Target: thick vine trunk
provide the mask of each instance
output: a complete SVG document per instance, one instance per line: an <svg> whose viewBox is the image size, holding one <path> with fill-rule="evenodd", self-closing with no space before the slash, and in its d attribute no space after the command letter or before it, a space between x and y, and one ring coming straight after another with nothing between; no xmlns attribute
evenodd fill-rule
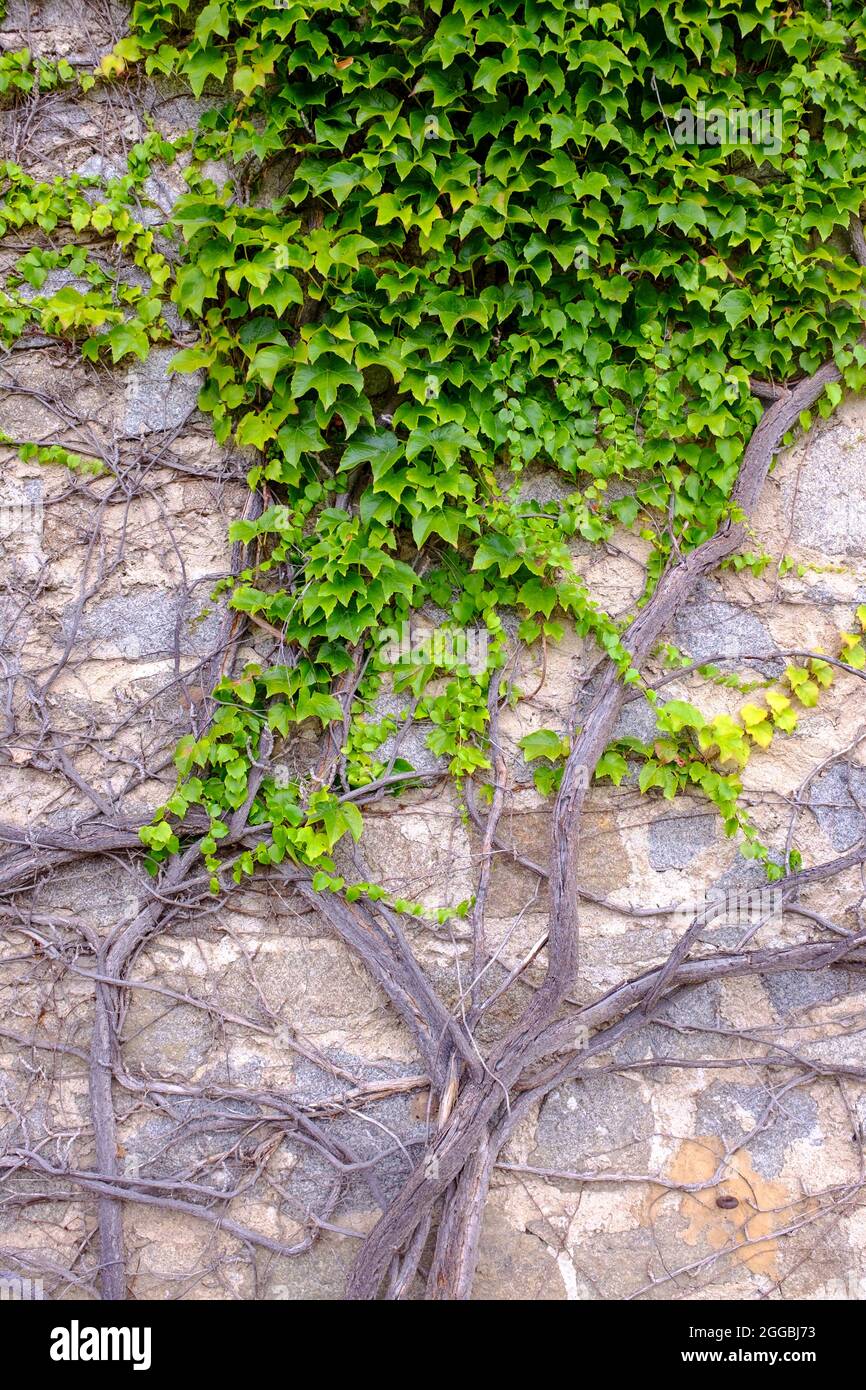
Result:
<svg viewBox="0 0 866 1390"><path fill-rule="evenodd" d="M391 1261L400 1254L440 1198L455 1184L431 1273L438 1298L468 1298L489 1174L492 1126L527 1063L536 1055L536 1043L554 1021L576 978L579 915L578 860L581 817L587 779L583 770L592 771L611 737L627 691L611 661L604 670L595 699L578 737L574 738L554 808L549 881L551 898L545 978L516 1025L490 1057L484 1077L465 1082L450 1118L398 1195L364 1242L348 1279L347 1298L374 1299ZM713 536L664 573L650 601L628 628L624 641L636 666L640 666L700 579L738 549L743 539L743 523L731 519ZM830 362L781 396L765 411L747 446L732 502L745 515L753 509L782 438L841 372Z"/></svg>

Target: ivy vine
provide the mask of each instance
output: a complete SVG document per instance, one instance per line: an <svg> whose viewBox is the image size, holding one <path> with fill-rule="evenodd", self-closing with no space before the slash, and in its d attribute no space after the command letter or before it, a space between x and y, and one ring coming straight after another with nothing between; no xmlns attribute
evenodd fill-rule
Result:
<svg viewBox="0 0 866 1390"><path fill-rule="evenodd" d="M633 665L619 622L603 611L575 567L575 542L606 542L625 527L645 546L644 605L667 568L741 515L731 494L766 395L832 361L840 371L817 406L824 416L866 382L866 347L861 340L864 272L847 239L866 180L865 28L861 5L730 0L575 4L572 0L231 2L137 0L130 32L90 75L11 53L0 62L0 96L14 101L33 87L78 81L85 90L133 70L185 79L205 105L198 129L174 144L154 131L131 154L127 176L107 183L83 176L39 184L10 162L3 167L2 228L39 226L52 242L25 254L0 305L0 326L8 341L33 327L78 338L86 355L119 361L173 337L165 313L169 298L199 336L174 357L173 370L204 374L199 401L218 438L250 451L249 484L261 505L229 528L247 562L227 588L229 605L279 635L287 659L221 681L210 727L177 748L178 787L142 835L153 871L182 845L189 808L203 809L210 828L200 843L216 892L228 867L236 878L287 856L318 870L318 885L343 890L332 853L343 836L361 837L357 792L389 775L412 785L412 763L379 755L395 727L373 711L386 672L456 779L490 780L489 694L509 695L507 617L514 613L519 643L557 642L570 622L656 709L658 738L612 743L593 772L619 785L633 763L641 792L701 790L748 853L781 873L738 800L745 761L814 704L833 670L815 659L733 717L706 718L690 703L660 700ZM431 604L450 629L483 633L488 657L481 672L458 659L386 663L379 640ZM676 113L699 108L772 113L777 143L677 143ZM325 779L282 777L270 754L308 720L329 731L338 750ZM188 188L160 237L136 215L152 165L182 156ZM542 792L555 792L568 738L543 729L522 741ZM93 248L108 236L151 282L117 286ZM254 848L226 862L219 845L239 809L261 833ZM557 471L563 482L556 500L534 501L526 476L538 466ZM33 295L60 268L84 286ZM858 670L861 634L844 634L842 657ZM224 160L233 176L220 187L207 173L210 160ZM760 569L769 559L746 551L732 562Z"/></svg>

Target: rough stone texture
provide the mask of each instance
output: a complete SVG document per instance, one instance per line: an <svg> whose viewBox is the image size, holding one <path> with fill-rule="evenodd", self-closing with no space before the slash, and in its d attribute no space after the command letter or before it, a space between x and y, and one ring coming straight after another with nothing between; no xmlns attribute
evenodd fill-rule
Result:
<svg viewBox="0 0 866 1390"><path fill-rule="evenodd" d="M175 353L173 348L153 348L144 361L136 361L128 368L126 386L126 401L122 429L129 436L139 436L181 427L187 422L195 410L198 393L201 388L201 373L182 375L168 373L168 366Z"/></svg>
<svg viewBox="0 0 866 1390"><path fill-rule="evenodd" d="M202 620L194 606L188 604L186 613L175 595L159 589L144 589L131 595L120 595L89 605L80 622L80 634L83 639L93 641L93 655L107 653L132 658L163 656L172 652L177 644L189 652L203 654L211 650L218 628L218 615L212 612ZM70 630L77 617L76 605L72 605L64 626Z"/></svg>
<svg viewBox="0 0 866 1390"><path fill-rule="evenodd" d="M674 640L694 661L708 661L718 657L735 660L739 657L772 651L774 646L771 635L761 621L748 609L726 601L720 581L706 578L700 582L692 599L684 605L674 625ZM780 663L766 662L755 667L768 675L779 675Z"/></svg>
<svg viewBox="0 0 866 1390"><path fill-rule="evenodd" d="M554 1091L541 1107L536 1137L535 1162L554 1169L569 1169L578 1153L585 1159L606 1161L614 1154L638 1163L648 1158L648 1142L654 1130L652 1111L645 1088L639 1079L614 1075L570 1083L560 1091Z"/></svg>
<svg viewBox="0 0 866 1390"><path fill-rule="evenodd" d="M773 1098L764 1087L715 1083L702 1095L695 1112L701 1133L719 1136L727 1149L736 1148L746 1135L755 1134L748 1148L756 1170L767 1179L777 1177L784 1166L787 1146L791 1140L808 1139L816 1146L821 1144L821 1135L817 1123L818 1112L816 1103L812 1098L794 1092L784 1099L785 1125L760 1129L760 1123L768 1109L774 1106Z"/></svg>
<svg viewBox="0 0 866 1390"><path fill-rule="evenodd" d="M866 463L866 401L851 402L844 419L833 418L824 424L806 448L800 446L795 452L795 467L789 471L783 487L783 504L790 512L793 540L833 558L857 559L862 557L862 538L866 532L866 495L863 488L864 467ZM827 485L828 478L832 478L832 486Z"/></svg>
<svg viewBox="0 0 866 1390"><path fill-rule="evenodd" d="M863 837L866 826L866 769L852 768L846 764L837 764L812 782L809 803L818 824L837 850L847 849Z"/></svg>
<svg viewBox="0 0 866 1390"><path fill-rule="evenodd" d="M654 821L649 830L649 858L652 868L659 871L688 868L694 857L700 850L713 843L717 835L718 825L714 817L703 815L688 817L678 815Z"/></svg>
<svg viewBox="0 0 866 1390"><path fill-rule="evenodd" d="M772 1043L831 1065L866 1066L866 984L857 971L823 971L726 980L668 999L647 1025L591 1064L583 1081L562 1085L519 1127L502 1161L551 1173L497 1170L484 1223L475 1298L512 1299L828 1297L866 1277L866 1214L860 1169L866 1124L863 1081L761 1065ZM113 812L146 819L172 784L170 752L180 734L201 728L225 615L209 595L229 564L226 529L245 504L244 461L217 446L195 407L197 379L165 375L171 349L110 373L43 339L0 362L0 429L18 439L61 443L110 460L109 475L91 482L20 461L4 446L4 505L35 504L30 523L0 525L3 672L8 681L2 763L5 826L69 825L105 801ZM124 1171L157 1181L182 1171L222 1192L261 1172L226 1208L231 1219L288 1242L299 1241L329 1195L333 1170L286 1126L255 1119L250 1101L214 1099L214 1088L255 1088L324 1108L352 1087L394 1082L407 1086L338 1114L331 1129L363 1164L379 1154L380 1197L393 1195L428 1127L428 1097L410 1036L363 970L318 916L263 874L202 912L176 920L138 954L122 1036L126 1086L115 1087ZM720 574L703 585L669 636L695 662L722 655L744 680L775 676L783 657L755 666L746 656L797 649L834 651L866 593L865 402L852 401L779 460L754 519L755 545L815 569ZM633 776L589 790L580 867L582 910L578 1003L658 964L673 948L683 925L662 908L761 881L701 799L640 797ZM0 931L0 1153L41 1146L58 1163L93 1164L86 1061L93 1016L93 984L4 925ZM378 1198L364 1166L348 1173L327 1232L296 1259L250 1253L229 1235L188 1214L127 1203L124 1214L132 1294L140 1298L339 1299L357 1240L375 1221ZM862 684L841 676L790 738L754 755L744 776L746 800L764 839L780 850L794 818L794 842L809 865L829 859L863 835L866 807ZM371 807L361 847L372 876L392 892L437 908L471 895L481 844L453 790L436 785ZM181 91L144 86L134 101L115 103L99 88L79 103L57 95L36 110L27 137L0 112L7 153L44 178L74 169L120 168L148 113L169 133L189 128L199 109ZM550 848L550 805L536 792L517 740L537 727L564 729L572 696L597 659L590 645L568 632L561 643L519 655L514 677L527 696L501 719L509 791L501 836L526 859L544 865ZM16 1176L20 1204L0 1202L0 1268L44 1278L50 1297L94 1296L94 1205L88 1196L29 1201L39 1179ZM150 887L135 859L121 854L59 864L32 884L27 910L52 922L81 973L94 966L71 927L80 922L99 937L134 916ZM0 44L91 62L122 33L122 18L103 6L11 2ZM492 984L532 949L547 926L547 887L503 852L494 859L488 916ZM638 595L645 543L624 535L615 554L578 544L574 559L602 604L621 616ZM465 928L413 923L407 930L433 984L452 1008L465 988L472 949ZM863 882L853 870L803 895L804 904L845 931L862 931ZM689 673L664 688L710 714L736 712L745 696ZM823 938L819 924L787 913L758 928L754 946ZM477 1035L482 1046L497 1038L526 1001L526 986L491 1009ZM399 751L426 772L438 770L421 724L408 724ZM48 680L47 706L80 782L70 782L38 712L35 692ZM164 215L184 186L176 169L155 174L147 193ZM699 950L735 946L752 927L726 922L703 931ZM648 705L627 704L617 734L653 738ZM143 1107L139 1089L158 1085L199 1090ZM564 481L536 471L526 495L560 497ZM316 745L301 739L291 757L309 771ZM270 652L257 636L238 652L239 662ZM403 712L406 703L385 691L378 715ZM543 977L543 957L525 972L529 988ZM226 1110L250 1123L226 1134ZM49 1271L74 1268L82 1286ZM21 1037L70 1049L47 1053Z"/></svg>

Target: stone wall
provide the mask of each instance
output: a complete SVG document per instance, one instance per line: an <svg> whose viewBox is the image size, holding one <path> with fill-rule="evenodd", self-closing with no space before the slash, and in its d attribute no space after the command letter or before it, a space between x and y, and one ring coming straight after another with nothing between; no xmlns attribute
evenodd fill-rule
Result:
<svg viewBox="0 0 866 1390"><path fill-rule="evenodd" d="M647 1025L558 1091L523 1123L502 1157L486 1212L475 1298L507 1299L836 1297L865 1289L866 984L858 970L828 969L712 982L674 996ZM406 1175L429 1122L427 1092L410 1036L358 963L314 911L263 875L203 910L179 916L135 958L115 1082L121 1166L136 1197L123 1205L131 1297L338 1299L360 1234ZM5 528L2 539L3 833L20 865L32 833L86 826L96 814L120 827L149 816L172 782L171 747L197 722L226 648L226 614L209 594L230 566L227 525L245 506L244 459L218 446L195 404L198 382L165 374L174 347L154 351L146 363L109 371L59 342L26 336L0 358L0 429L18 441L60 442L107 465L96 480L21 461L3 447L3 488L42 505L41 525ZM42 1278L47 1297L96 1296L95 1193L49 1169L85 1174L94 1164L88 1093L96 946L108 931L135 916L152 889L136 858L119 845L101 855L35 857L32 880L5 900L0 956L0 1271ZM723 657L741 674L777 675L789 650L834 652L866 595L866 401L850 401L778 462L754 519L754 547L799 563L785 574L728 570L705 583L669 636L695 661ZM583 909L578 1004L665 960L683 927L678 916L648 910L759 881L705 801L640 796L632 775L616 788L590 790L580 872ZM748 763L745 799L767 843L782 847L790 826L807 866L835 858L866 834L866 709L859 680L842 675L794 733ZM0 112L5 148L39 177L120 167L148 114L171 135L193 124L195 108L177 89L135 84L34 101L27 117ZM369 808L363 848L372 875L391 891L437 908L471 894L481 842L445 781ZM571 696L598 658L585 642L568 635L559 645L522 654L518 682L528 695L501 719L509 794L501 833L525 862L546 863L551 807L537 792L516 741L536 727L564 728ZM12 0L0 44L90 63L123 32L123 17L106 6L51 0L25 8ZM487 926L499 978L539 942L549 911L544 881L509 855L495 857ZM760 927L753 944L783 944L863 930L863 874L855 867L803 893L801 907ZM575 548L598 601L618 617L641 592L643 543L624 533L615 546ZM411 942L441 996L456 1007L470 963L466 932L414 925ZM346 1154L344 1180L334 1200L334 1166L285 1119L281 1098L339 1142ZM710 714L739 709L742 694L689 675L665 687ZM488 1045L516 1015L544 968L537 960L519 988L486 1016L478 1041ZM700 950L736 946L752 927L730 922L706 928ZM176 168L155 178L148 195L165 215L183 186ZM649 735L648 708L641 699L627 706L621 730ZM234 658L268 655L268 634L252 635ZM416 730L417 762L436 770ZM22 253L0 245L0 270ZM785 1066L787 1048L814 1066Z"/></svg>

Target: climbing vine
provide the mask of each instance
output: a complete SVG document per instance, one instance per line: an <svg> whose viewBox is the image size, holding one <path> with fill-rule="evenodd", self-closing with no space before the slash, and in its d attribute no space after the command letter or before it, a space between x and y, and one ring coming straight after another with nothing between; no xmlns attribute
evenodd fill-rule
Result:
<svg viewBox="0 0 866 1390"><path fill-rule="evenodd" d="M205 768L167 806L176 817L192 802L206 806L218 835L224 812L244 804L262 722L283 739L302 720L340 721L344 711L328 692L358 649L432 602L455 624L482 627L494 640L484 673L458 672L441 694L423 694L436 668L414 668L415 717L433 721L428 743L459 778L488 770L486 687L504 661L500 614L517 611L520 641L557 640L567 619L617 661L624 679L637 683L618 625L595 604L573 566L572 542L609 540L617 526L634 529L648 546L646 598L666 565L723 525L745 445L760 413L751 379L788 380L832 358L853 390L863 386L866 351L860 342L862 273L839 238L863 198L862 15L854 8L718 5L697 17L687 6L528 4L241 6L210 4L187 19L186 6L139 4L116 61L186 74L197 96L211 79L231 81L234 97L205 114L195 152L229 159L240 170L238 184L219 190L205 179L174 210L185 248L172 297L200 327L200 344L179 354L174 368L207 373L200 399L218 434L260 454L248 477L270 505L230 530L255 556L230 595L232 606L266 620L298 655L289 668L250 671L218 692L227 707L178 766ZM657 743L610 748L596 774L622 780L628 755L641 760L639 790L700 788L721 810L728 833L743 832L743 852L770 859L737 801L738 777L725 769L797 722L789 696L776 692L765 712L752 705L711 722L680 702L659 705ZM329 869L332 846L350 826L339 796L382 769L350 756L348 778L305 802L302 790L260 783L251 817L279 828L259 858L288 853ZM775 112L782 130L778 148L675 144L669 131L674 111L695 102ZM562 500L542 504L526 496L525 470L542 463L568 480ZM286 193L266 203L255 192L273 165L286 170ZM808 707L821 682L789 671L790 693ZM178 843L163 821L142 834L157 854ZM839 403L843 385L829 384L821 413Z"/></svg>
<svg viewBox="0 0 866 1390"><path fill-rule="evenodd" d="M202 107L198 127L171 141L154 127L129 152L124 170L39 180L10 159L0 165L0 234L32 233L0 296L0 340L44 334L74 341L89 361L125 365L171 343L174 372L201 374L199 402L219 442L243 452L250 498L228 532L239 561L213 594L273 642L269 658L221 667L203 719L176 746L177 785L140 834L149 871L171 886L195 862L214 895L269 865L298 868L297 891L319 896L419 1038L444 1135L434 1171L421 1164L365 1245L353 1289L372 1297L396 1249L415 1275L432 1207L453 1183L430 1280L462 1294L473 1242L451 1249L514 1118L509 1097L526 1068L564 1046L554 1021L574 974L574 862L582 792L591 777L668 799L699 791L773 881L798 875L800 851L763 844L741 795L748 758L796 728L837 675L866 668L866 605L830 653L788 653L782 674L758 680L710 660L697 675L746 697L737 712L709 716L661 687L697 664L663 639L664 619L715 564L785 576L797 562L754 549L747 512L777 450L866 386L862 205L866 197L866 21L856 0L583 3L579 0L278 0L137 0L128 34L87 73L19 51L0 56L0 102L13 106L41 93L152 77L185 82ZM485 962L483 912L503 785L495 724L501 704L521 701L515 650L545 654L569 632L584 638L596 703L562 729L536 728L519 742L539 792L556 799L550 874L551 916L547 976L517 1027L482 1067L472 1028L486 1008L475 995ZM399 746L399 734L413 723L456 786L462 814L485 829L478 897L431 910L347 869L338 847L362 841L366 800L418 787L423 772ZM443 925L467 917L473 936L472 1024L454 1017L431 992L395 923L403 915ZM631 612L607 613L580 570L584 553L627 538L643 572ZM58 446L3 436L24 461L98 472L100 463ZM106 1068L91 1085L100 1163L115 1163ZM652 708L653 737L617 736L613 727L622 692ZM167 164L182 170L186 189L167 215L154 208L149 179ZM111 988L153 926L147 909L113 949ZM644 991L653 1003L686 957L688 937ZM109 1283L119 1267L112 1210L101 1219ZM350 909L362 901L378 911L363 927ZM108 1038L108 985L97 1001ZM504 1095L508 1117L490 1130Z"/></svg>
<svg viewBox="0 0 866 1390"><path fill-rule="evenodd" d="M833 675L824 662L787 670L787 689L708 722L691 704L659 701L631 663L619 623L600 610L574 566L575 541L606 542L622 527L646 544L646 601L667 565L738 516L730 498L746 444L761 412L753 380L786 382L832 359L842 373L818 405L824 415L866 380L861 311L863 275L844 238L864 190L863 16L856 5L716 4L694 15L687 4L437 3L190 4L138 0L128 36L89 75L32 59L28 49L3 56L0 89L6 98L76 80L86 90L140 65L148 74L181 75L209 102L196 132L173 144L154 131L131 151L127 176L107 181L83 174L40 184L7 162L1 210L3 228L38 227L51 241L21 256L0 308L7 341L32 328L79 338L85 356L145 357L152 343L168 339L166 295L198 330L198 343L177 353L173 370L205 374L199 400L217 435L254 453L247 480L263 501L258 515L230 526L250 561L229 588L228 603L279 633L290 660L222 681L211 727L178 747L179 786L143 836L153 868L180 847L188 808L204 807L211 827L201 846L217 892L226 816L245 805L260 754L307 720L345 725L341 761L327 786L259 776L247 815L269 835L232 864L234 877L288 856L332 874L336 842L362 833L362 815L347 796L389 767L371 756L395 730L365 715L383 674L377 641L433 603L455 629L483 631L488 657L481 671L453 659L443 688L435 659L388 670L457 780L489 773L487 686L508 690L503 614L516 613L519 642L557 642L569 620L656 706L658 739L612 743L594 772L619 784L635 763L641 792L701 789L772 876L781 872L736 799L749 750L796 726L793 700L809 708ZM737 130L704 143L678 143L671 122L698 107L772 114L774 141L742 143ZM173 162L183 150L188 186L161 238L135 215L154 161ZM540 790L553 793L569 742L544 729L522 740ZM149 277L149 289L117 277L97 254L104 237ZM374 660L348 712L332 691L363 651ZM562 475L561 497L541 504L526 487L527 471L540 465ZM214 157L237 171L221 189L202 170ZM52 270L71 281L48 296L38 293ZM852 667L863 657L859 637L844 636ZM732 561L759 569L770 559L745 553ZM54 233L66 225L76 238L58 246ZM42 462L74 462L43 450Z"/></svg>

